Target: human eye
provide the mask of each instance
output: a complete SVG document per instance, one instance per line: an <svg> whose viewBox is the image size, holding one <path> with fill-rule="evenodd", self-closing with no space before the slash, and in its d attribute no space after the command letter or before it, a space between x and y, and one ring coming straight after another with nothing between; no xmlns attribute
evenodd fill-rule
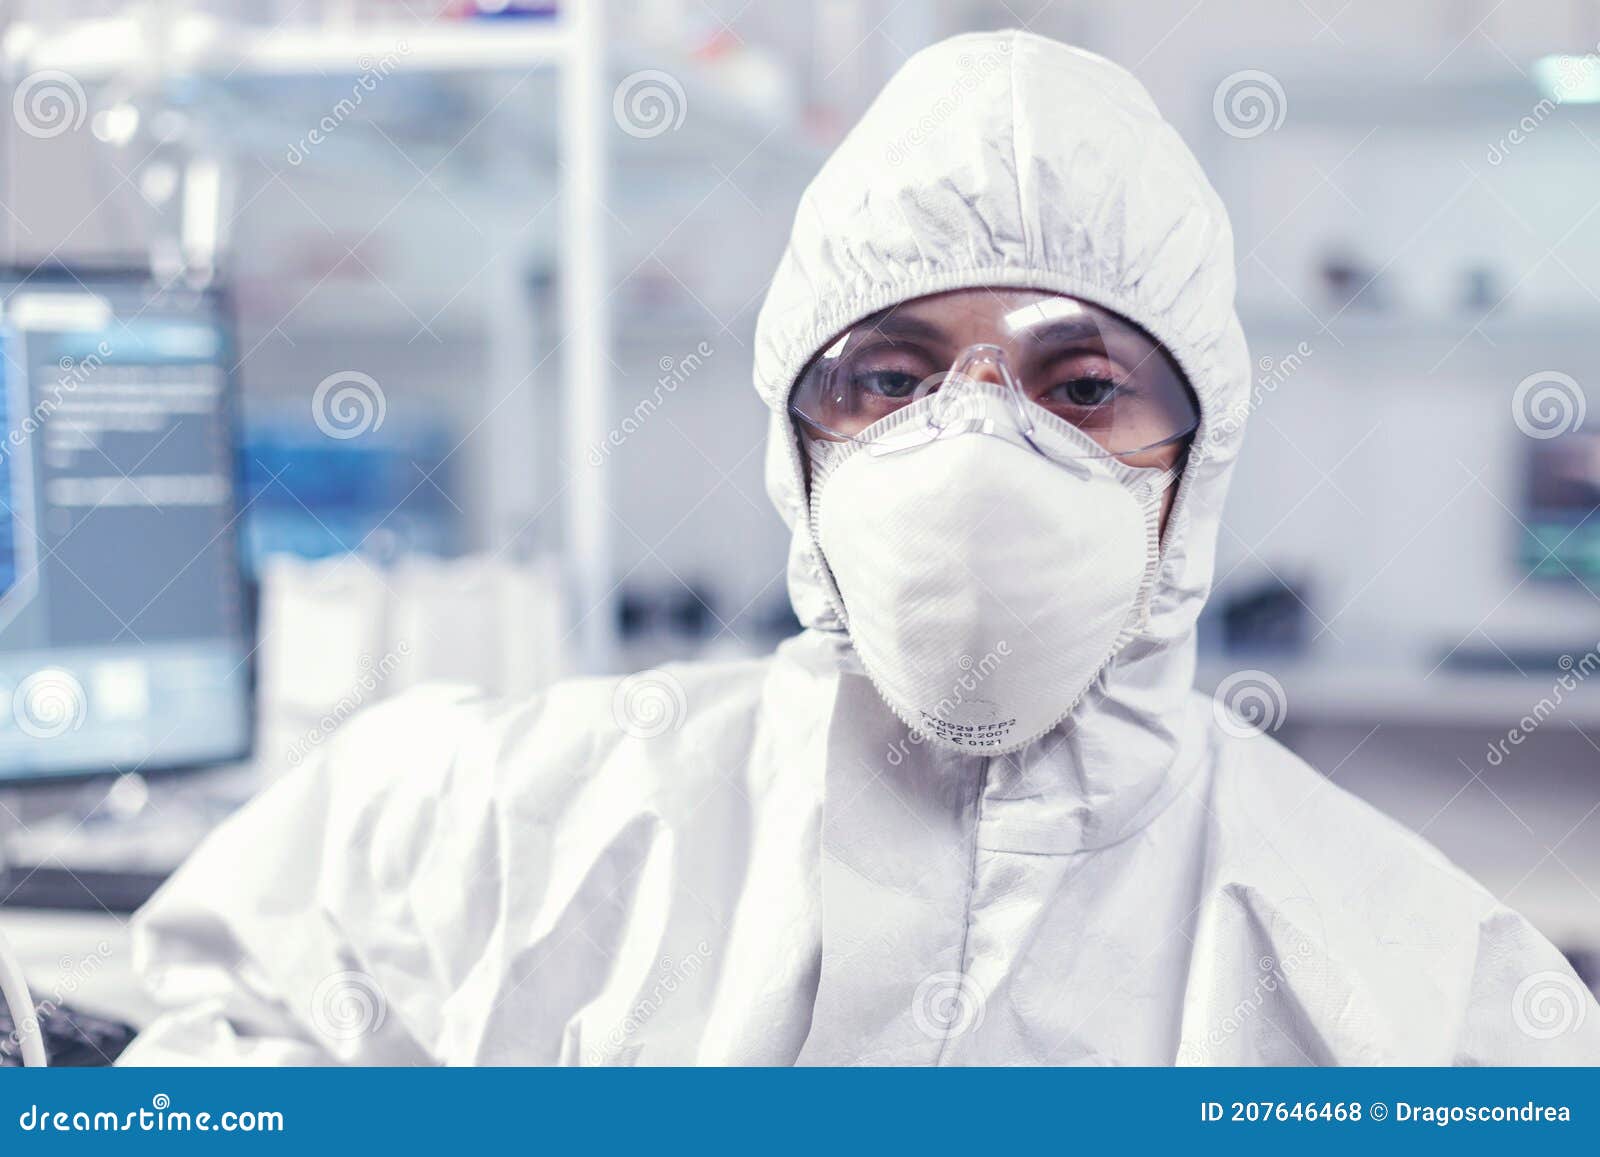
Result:
<svg viewBox="0 0 1600 1157"><path fill-rule="evenodd" d="M881 343L856 352L849 360L845 371L850 394L868 403L884 404L909 401L914 397L919 386L935 372L935 361L922 349L894 343Z"/></svg>
<svg viewBox="0 0 1600 1157"><path fill-rule="evenodd" d="M1091 373L1073 377L1054 386L1048 393L1053 398L1079 410L1091 410L1102 406L1116 398L1121 390L1120 384L1109 376Z"/></svg>
<svg viewBox="0 0 1600 1157"><path fill-rule="evenodd" d="M1049 364L1039 376L1046 389L1034 396L1037 402L1077 425L1108 418L1115 409L1129 401L1134 388L1130 378L1113 359L1097 352L1062 357Z"/></svg>
<svg viewBox="0 0 1600 1157"><path fill-rule="evenodd" d="M888 400L908 400L915 391L921 379L911 373L902 370L884 369L874 369L858 372L852 376L852 385L861 394L878 397Z"/></svg>

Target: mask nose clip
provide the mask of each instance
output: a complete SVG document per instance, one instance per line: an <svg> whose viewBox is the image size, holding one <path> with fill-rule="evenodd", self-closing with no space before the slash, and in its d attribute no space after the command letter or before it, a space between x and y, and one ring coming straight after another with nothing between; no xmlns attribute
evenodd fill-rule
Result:
<svg viewBox="0 0 1600 1157"><path fill-rule="evenodd" d="M1000 387L1006 395L1016 434L1035 452L1054 461L1069 473L1086 480L1091 474L1086 464L1072 460L1056 460L1035 441L1036 427L1027 405L1023 389L1011 370L1004 350L996 344L983 343L971 346L962 353L945 376L945 383L935 395L935 409L930 412L929 424L942 435L969 432L995 434L995 420L987 417L980 423L942 422L938 398L948 396L951 400L944 410L951 412L959 412L961 397L971 395L973 384L986 382Z"/></svg>
<svg viewBox="0 0 1600 1157"><path fill-rule="evenodd" d="M932 405L928 413L928 426L941 432L962 423L962 419L979 416L981 407L973 401L975 384L985 382L1002 388L1011 402L1019 433L1026 437L1032 433L1032 422L1017 403L1021 401L1021 390L1009 366L1003 349L996 345L985 343L968 346L945 373L925 384L925 393L932 393Z"/></svg>
<svg viewBox="0 0 1600 1157"><path fill-rule="evenodd" d="M874 456L895 454L945 438L969 434L984 434L1001 437L993 405L976 387L986 384L1000 389L1007 399L1010 419L1016 435L1035 452L1051 460L1072 475L1085 479L1092 473L1086 463L1052 457L1036 442L1034 420L1028 412L1022 388L1010 369L1004 350L996 344L982 343L967 347L946 372L929 378L919 386L912 400L930 399L926 422L919 428L871 444L868 452Z"/></svg>

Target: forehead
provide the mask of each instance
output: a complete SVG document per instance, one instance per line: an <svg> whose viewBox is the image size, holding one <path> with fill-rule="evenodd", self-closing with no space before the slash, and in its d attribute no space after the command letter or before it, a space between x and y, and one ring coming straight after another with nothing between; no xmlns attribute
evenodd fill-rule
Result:
<svg viewBox="0 0 1600 1157"><path fill-rule="evenodd" d="M1158 344L1133 323L1108 310L1074 297L1035 290L1003 288L977 288L942 293L912 299L888 308L863 320L856 328L901 328L912 326L957 342L978 342L1028 334L1046 327L1057 328L1075 323L1100 332L1142 342L1155 349Z"/></svg>

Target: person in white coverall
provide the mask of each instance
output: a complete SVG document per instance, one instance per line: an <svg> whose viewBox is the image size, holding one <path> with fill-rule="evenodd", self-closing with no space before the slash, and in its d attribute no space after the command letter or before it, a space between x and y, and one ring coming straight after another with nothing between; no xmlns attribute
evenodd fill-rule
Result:
<svg viewBox="0 0 1600 1157"><path fill-rule="evenodd" d="M1250 362L1235 311L1231 227L1199 167L1134 78L1103 59L1027 33L962 35L917 54L899 71L807 191L758 324L753 379L770 412L768 488L793 533L788 586L805 631L764 660L675 666L629 678L569 680L530 702L496 702L458 687L421 688L352 720L323 750L217 831L137 918L136 959L153 992L172 1007L129 1048L125 1063L592 1064L1564 1064L1600 1062L1600 1010L1550 943L1425 843L1192 692L1196 621L1210 587L1220 511L1250 401Z"/></svg>

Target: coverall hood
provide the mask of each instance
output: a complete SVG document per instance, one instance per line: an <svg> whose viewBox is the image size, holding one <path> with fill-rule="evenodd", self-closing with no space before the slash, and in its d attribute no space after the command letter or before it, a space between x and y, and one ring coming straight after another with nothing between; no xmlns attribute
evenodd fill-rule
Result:
<svg viewBox="0 0 1600 1157"><path fill-rule="evenodd" d="M757 325L753 383L772 412L767 461L768 492L794 533L789 573L790 597L803 624L835 632L845 628L841 605L807 524L804 476L787 400L799 373L836 333L885 307L936 292L985 286L1035 289L1067 294L1110 309L1142 327L1170 351L1198 397L1201 421L1168 529L1150 633L1164 644L1144 662L1181 662L1212 579L1219 517L1249 402L1250 361L1234 307L1235 278L1231 231L1225 211L1193 156L1130 73L1100 57L1033 34L1008 31L957 36L916 53L894 76L805 192Z"/></svg>

